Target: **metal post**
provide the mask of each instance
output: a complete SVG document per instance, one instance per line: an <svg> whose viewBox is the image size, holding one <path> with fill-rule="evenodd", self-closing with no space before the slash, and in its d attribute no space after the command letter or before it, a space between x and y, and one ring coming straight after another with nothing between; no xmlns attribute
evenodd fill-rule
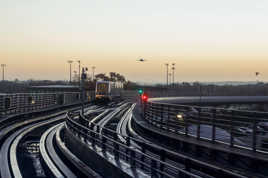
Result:
<svg viewBox="0 0 268 178"><path fill-rule="evenodd" d="M161 106L161 116L160 120L161 118L160 123L160 128L161 128L165 127L163 126L163 122L164 118L163 119L164 115L163 117L164 108L162 107L164 107L162 103L160 106Z"/></svg>
<svg viewBox="0 0 268 178"><path fill-rule="evenodd" d="M143 110L144 115L144 119L146 119L147 113L146 115L147 109L147 102L144 101L143 103L143 107L144 111Z"/></svg>
<svg viewBox="0 0 268 178"><path fill-rule="evenodd" d="M252 135L253 133L252 138L253 140L252 145L252 149L255 153L256 152L257 138L257 125L256 118L255 117L251 117L253 118L253 131Z"/></svg>
<svg viewBox="0 0 268 178"><path fill-rule="evenodd" d="M70 69L70 78L69 82L71 83L72 77L72 73L71 75L72 71L72 62L74 61L71 60L66 61L68 62L70 66L69 65Z"/></svg>
<svg viewBox="0 0 268 178"><path fill-rule="evenodd" d="M201 108L198 108L198 119L197 132L197 139L200 139L200 127L201 117L200 119L201 113Z"/></svg>
<svg viewBox="0 0 268 178"><path fill-rule="evenodd" d="M184 120L185 122L185 135L188 136L188 116L186 115Z"/></svg>
<svg viewBox="0 0 268 178"><path fill-rule="evenodd" d="M173 65L172 69L173 79L173 89L175 87L175 83L174 79L175 75L174 77L175 67L175 63L172 63L172 67Z"/></svg>
<svg viewBox="0 0 268 178"><path fill-rule="evenodd" d="M213 111L212 122L212 141L214 144L215 140L216 131L215 126L216 114L216 110L214 107Z"/></svg>
<svg viewBox="0 0 268 178"><path fill-rule="evenodd" d="M79 75L79 85L81 85L81 62L82 61L78 60L79 66L79 73L78 71Z"/></svg>
<svg viewBox="0 0 268 178"><path fill-rule="evenodd" d="M170 111L170 107L171 106L167 105L167 115L168 113L167 117L166 126L167 131L169 131L170 130L169 125Z"/></svg>
<svg viewBox="0 0 268 178"><path fill-rule="evenodd" d="M233 129L233 123L234 111L232 111L230 121L230 147L233 147L234 146L234 142Z"/></svg>
<svg viewBox="0 0 268 178"><path fill-rule="evenodd" d="M169 80L168 82L169 72L169 68L168 70L169 64L167 63L165 64L167 68L167 72L166 70L167 74L166 78L167 77L166 79L166 84L168 89Z"/></svg>
<svg viewBox="0 0 268 178"><path fill-rule="evenodd" d="M82 73L81 77L82 81L81 86L81 95L82 109L82 113L84 116L84 106L85 92L85 85L84 87L85 80L87 76L86 74L87 68L82 68Z"/></svg>

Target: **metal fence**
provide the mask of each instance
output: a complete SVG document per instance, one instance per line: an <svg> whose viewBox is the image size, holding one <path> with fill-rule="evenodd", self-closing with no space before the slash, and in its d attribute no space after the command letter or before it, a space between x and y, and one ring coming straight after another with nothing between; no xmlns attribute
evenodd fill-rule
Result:
<svg viewBox="0 0 268 178"><path fill-rule="evenodd" d="M143 104L142 108L145 120L149 123L161 129L180 135L191 136L195 138L209 141L212 143L221 143L229 145L231 147L236 147L264 153L268 153L265 147L266 142L268 146L268 113L261 112L234 110L210 107L203 107L183 105L172 104L152 102L147 102Z"/></svg>
<svg viewBox="0 0 268 178"><path fill-rule="evenodd" d="M74 92L70 93L30 93L8 94L1 94L0 97L0 117L2 116L6 116L12 114L22 113L34 111L51 107L59 105L64 105L74 103L79 101L80 99L80 93Z"/></svg>
<svg viewBox="0 0 268 178"><path fill-rule="evenodd" d="M93 123L88 128L88 121L84 118L78 113L68 113L66 123L68 129L69 129L87 143L91 143L93 147L97 147L101 148L103 152L107 151L112 154L116 160L122 160L128 163L132 168L139 169L143 171L152 177L165 177L169 178L178 177L197 178L201 177L186 171L191 169L190 160L187 159L183 160L185 164L180 167L177 167L173 164L165 162L165 157L159 155L155 157L146 154L148 150L148 145L141 143L142 147L140 151L137 150L130 146L131 140L135 139L130 137L121 135L122 137L126 139L126 143L121 143L118 137L118 133L110 129L105 128L101 128ZM104 131L103 133L108 132L108 134L100 134L100 128ZM161 154L163 155L164 150L161 151ZM94 131L95 126L98 128ZM137 140L136 140L138 142L142 142Z"/></svg>

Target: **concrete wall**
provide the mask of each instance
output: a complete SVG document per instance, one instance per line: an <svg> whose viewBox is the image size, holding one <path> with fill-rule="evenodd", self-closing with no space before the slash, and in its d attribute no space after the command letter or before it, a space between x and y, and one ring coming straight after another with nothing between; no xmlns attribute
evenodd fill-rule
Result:
<svg viewBox="0 0 268 178"><path fill-rule="evenodd" d="M130 176L128 175L123 171L114 165L112 164L103 157L98 154L84 143L76 136L75 137L69 129L65 129L65 143L72 153L74 154L86 164L95 171L102 176L106 178L130 178Z"/></svg>

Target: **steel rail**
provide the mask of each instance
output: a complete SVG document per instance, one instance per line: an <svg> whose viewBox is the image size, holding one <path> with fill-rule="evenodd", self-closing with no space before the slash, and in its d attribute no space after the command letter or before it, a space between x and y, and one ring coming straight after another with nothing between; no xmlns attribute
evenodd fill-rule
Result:
<svg viewBox="0 0 268 178"><path fill-rule="evenodd" d="M65 178L63 177L75 178L76 176L61 160L58 156L53 146L53 137L56 132L56 128L60 125L55 125L57 126L52 127L45 132L42 136L40 142L40 152L43 159L50 171L56 178Z"/></svg>
<svg viewBox="0 0 268 178"><path fill-rule="evenodd" d="M153 152L151 151L147 150L147 154L151 155L149 156L157 157L158 155L154 153L155 151L158 152L162 152L159 150L165 150L166 153L170 155L170 157L177 158L177 157L181 159L181 162L183 162L183 160L189 160L195 167L198 165L202 167L202 169L213 170L224 173L227 175L233 176L236 177L245 177L239 174L236 174L229 170L221 168L211 164L207 163L200 162L199 160L177 153L170 151L169 151L163 147L157 145L141 137L136 138L138 137L133 138L128 136L125 138L129 140L129 143L126 145L134 149L141 147L138 144L149 146L149 147L152 146ZM177 163L171 160L167 160L169 164L175 165L179 163ZM102 129L108 130L112 133L115 131L105 128ZM125 137L125 134L124 136L121 137ZM207 174L209 172L208 170ZM142 151L142 146L141 149Z"/></svg>
<svg viewBox="0 0 268 178"><path fill-rule="evenodd" d="M102 135L101 134L81 125L74 121L73 122L71 118L68 118L67 121L67 127L69 130L70 128L72 132L76 132L76 133L81 136L79 138L83 137L85 141L86 140L89 140L94 139L96 143L94 144L98 144L98 145L101 149L104 145L105 144L105 147L109 147L119 154L120 155L124 157L129 157L128 159L134 159L138 162L139 161L137 157L133 158L130 157L130 155L127 154L119 150L114 150L113 145L112 147L109 143L108 145L104 143L103 143L98 136ZM183 174L188 175L191 177L200 177L196 175L195 175L180 168L172 166L167 164L169 163L163 162L155 158L150 157L150 156L140 152L139 154L143 156L148 160L150 160L154 162L157 162L162 165L167 165L178 171ZM107 144L107 142L111 143L110 142L119 146L119 148L125 149L128 150L129 154L131 151L132 153L137 151L136 150L131 148L130 148L124 144L122 144L119 142L111 138L104 135L103 135L100 137L105 138ZM156 169L155 168L148 165L148 163L145 164L145 163L141 161L139 164L141 164L148 168L150 167L155 171L160 174L160 170ZM161 173L164 175L168 177L171 177L165 173ZM92 137L90 133L95 133L93 134L97 136Z"/></svg>
<svg viewBox="0 0 268 178"><path fill-rule="evenodd" d="M97 130L97 127L101 128L100 129L100 133L102 133L104 127L110 120L114 118L114 116L118 114L123 108L127 107L128 103L127 103L120 105L120 106L110 113L103 118L96 124L94 129Z"/></svg>
<svg viewBox="0 0 268 178"><path fill-rule="evenodd" d="M28 129L24 130L21 134L16 137L11 146L9 155L10 159L11 168L14 175L14 177L18 178L22 178L23 177L21 172L19 166L17 158L17 154L18 146L22 139L28 134L34 130L40 127L42 127L61 120L64 120L64 116L63 118L53 119L54 120L45 121L44 123L40 123L31 127Z"/></svg>
<svg viewBox="0 0 268 178"><path fill-rule="evenodd" d="M5 142L2 147L0 153L4 157L1 157L0 162L0 170L1 176L2 178L13 177L13 174L11 169L11 164L9 161L9 154L11 146L13 142L16 138L17 137L25 131L26 131L31 128L40 124L40 122L43 123L43 124L48 122L47 120L51 119L51 117L47 118L42 121L36 121L39 123L33 123L33 122L22 128L21 128L13 133L13 134L6 139ZM60 116L55 116L57 117L55 118L60 117L59 119L64 119L64 117ZM14 161L16 161L16 159L14 158L11 159Z"/></svg>

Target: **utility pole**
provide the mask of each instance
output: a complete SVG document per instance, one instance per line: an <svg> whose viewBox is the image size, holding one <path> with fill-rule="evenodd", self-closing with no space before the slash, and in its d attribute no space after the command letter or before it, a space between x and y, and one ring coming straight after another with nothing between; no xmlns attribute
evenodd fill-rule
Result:
<svg viewBox="0 0 268 178"><path fill-rule="evenodd" d="M78 78L79 85L81 85L80 81L81 82L80 78L81 80L81 72L80 74L81 70L81 64L80 66L81 62L79 59L78 61L77 61L79 65L79 69L78 73L79 79Z"/></svg>
<svg viewBox="0 0 268 178"><path fill-rule="evenodd" d="M167 74L166 78L167 76L166 81L167 83L166 84L168 89L169 79L168 81L169 73L169 67L168 69L169 65L168 63L164 64L166 65L167 69L166 73L167 71L166 76Z"/></svg>
<svg viewBox="0 0 268 178"><path fill-rule="evenodd" d="M69 63L70 67L70 80L69 81L71 85L72 77L72 65L73 61L71 60L66 61Z"/></svg>
<svg viewBox="0 0 268 178"><path fill-rule="evenodd" d="M94 74L96 68L94 65L92 68L92 80L93 82L95 77Z"/></svg>
<svg viewBox="0 0 268 178"><path fill-rule="evenodd" d="M175 63L172 63L172 79L173 83L172 81L173 85L173 89L175 85L174 77L175 69Z"/></svg>
<svg viewBox="0 0 268 178"><path fill-rule="evenodd" d="M81 99L82 111L82 115L84 115L84 106L85 92L85 81L87 77L86 71L89 69L83 67L82 69L81 80L82 80L81 85Z"/></svg>
<svg viewBox="0 0 268 178"><path fill-rule="evenodd" d="M169 85L172 86L171 83L172 85L171 81L172 83L172 73L169 73Z"/></svg>
<svg viewBox="0 0 268 178"><path fill-rule="evenodd" d="M5 79L5 70L6 64L1 64L2 70L2 81L6 80Z"/></svg>

